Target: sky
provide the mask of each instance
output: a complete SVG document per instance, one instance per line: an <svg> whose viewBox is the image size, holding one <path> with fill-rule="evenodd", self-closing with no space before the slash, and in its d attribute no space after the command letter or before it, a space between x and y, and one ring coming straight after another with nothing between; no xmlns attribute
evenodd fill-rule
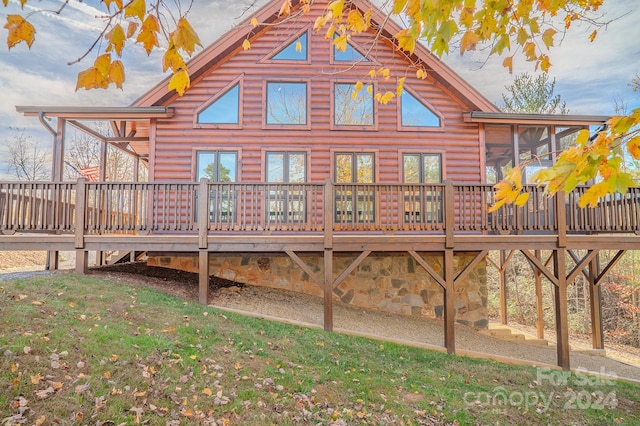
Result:
<svg viewBox="0 0 640 426"><path fill-rule="evenodd" d="M90 54L79 64L66 65L83 55L100 33L103 21L97 17L104 15L97 0L71 0L59 15L45 10L58 10L65 0L29 0L23 13L37 12L30 19L37 31L35 42L29 50L23 42L8 51L4 41L0 47L0 179L8 179L6 144L16 132L22 132L48 148L51 144L51 137L35 117L24 117L15 111L15 105L75 105L126 106L165 77L161 68L161 51L153 52L148 58L142 46L127 46L123 56L127 77L123 90L112 88L107 90L75 91L77 73L89 67L104 47ZM600 30L594 42L589 42L588 36L593 29L585 24L573 26L560 45L552 48L550 76L556 79L555 93L561 95L572 114L614 114L615 99L622 99L630 109L640 107L640 93L633 93L627 85L633 76L640 73L640 0L606 0L600 11L601 21L612 21L607 27ZM500 105L505 88L519 72L535 73L532 63L516 60L512 76L501 64L502 58L492 57L487 60L485 52L466 52L462 57L455 51L442 60L490 100ZM254 0L194 0L188 18L205 46L213 42L239 21L251 15L255 9L245 10ZM19 0L10 0L7 8L0 7L0 21L4 22L7 14L20 13ZM5 40L6 32L3 28L1 38ZM265 0L258 0L258 6Z"/></svg>

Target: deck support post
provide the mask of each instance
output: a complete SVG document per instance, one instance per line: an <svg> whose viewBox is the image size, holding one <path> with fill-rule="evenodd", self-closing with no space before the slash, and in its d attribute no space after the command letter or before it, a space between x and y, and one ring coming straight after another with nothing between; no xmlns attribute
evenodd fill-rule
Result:
<svg viewBox="0 0 640 426"><path fill-rule="evenodd" d="M198 265L199 273L199 302L207 306L209 298L209 254L207 250L199 250L199 261Z"/></svg>
<svg viewBox="0 0 640 426"><path fill-rule="evenodd" d="M537 338L540 339L544 339L544 317L543 304L542 279L542 274L538 268L534 267L532 269L533 271L535 284L536 306L536 316ZM540 250L535 250L535 256L539 259L541 259L541 254Z"/></svg>
<svg viewBox="0 0 640 426"><path fill-rule="evenodd" d="M82 249L76 249L75 254L75 273L78 274L83 275L87 274L88 270L88 252Z"/></svg>
<svg viewBox="0 0 640 426"><path fill-rule="evenodd" d="M443 290L444 294L444 343L448 354L455 354L455 288L454 279L455 281L454 270L454 252L451 248L444 251L444 268L443 266L444 274L445 286Z"/></svg>
<svg viewBox="0 0 640 426"><path fill-rule="evenodd" d="M507 300L507 292L506 271L507 261L505 253L505 250L500 250L499 261L499 267L500 301L500 320L501 324L508 325Z"/></svg>
<svg viewBox="0 0 640 426"><path fill-rule="evenodd" d="M324 212L323 217L324 239L324 251L323 255L324 265L323 299L324 311L324 331L333 331L333 237L334 217L335 211L334 202L335 198L334 189L334 185L330 179L326 179L323 190L323 204Z"/></svg>
<svg viewBox="0 0 640 426"><path fill-rule="evenodd" d="M599 269L599 255L589 262L589 284L589 295L591 316L592 338L592 343L593 349L604 349L604 339L602 325L601 289L600 285L595 282L600 272Z"/></svg>
<svg viewBox="0 0 640 426"><path fill-rule="evenodd" d="M52 162L52 167L51 178L52 182L61 182L63 179L64 155L64 151L66 127L66 120L59 117L57 120L57 128L53 139ZM45 270L57 270L59 267L59 251L48 251L47 256ZM54 217L58 222L61 218L61 211L59 210L54 213ZM55 197L61 197L60 193L56 191Z"/></svg>
<svg viewBox="0 0 640 426"><path fill-rule="evenodd" d="M568 371L570 368L570 363L568 325L567 285L567 281L565 252L565 248L557 248L554 252L554 274L557 279L557 283L554 287L555 316L556 322L557 350L557 364L564 370Z"/></svg>

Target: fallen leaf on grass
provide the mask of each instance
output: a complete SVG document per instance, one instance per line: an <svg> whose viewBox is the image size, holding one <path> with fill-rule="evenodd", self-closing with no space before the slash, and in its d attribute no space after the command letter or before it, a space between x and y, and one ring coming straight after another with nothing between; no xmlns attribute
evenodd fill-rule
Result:
<svg viewBox="0 0 640 426"><path fill-rule="evenodd" d="M55 390L51 386L43 390L39 390L35 392L34 392L37 397L41 399L44 399L55 393Z"/></svg>

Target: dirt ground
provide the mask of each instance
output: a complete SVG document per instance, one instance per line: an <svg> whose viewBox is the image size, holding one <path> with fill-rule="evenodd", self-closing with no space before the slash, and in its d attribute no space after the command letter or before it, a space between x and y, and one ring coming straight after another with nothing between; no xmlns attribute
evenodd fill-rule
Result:
<svg viewBox="0 0 640 426"><path fill-rule="evenodd" d="M216 306L248 312L257 315L280 318L292 322L321 326L323 319L323 299L302 294L237 283L211 276L209 303ZM362 309L336 302L334 306L334 325L335 329L370 335L380 339L399 340L442 347L443 343L443 321L412 317L403 317L382 312ZM157 267L148 267L143 263L136 263L93 268L90 273L114 279L152 287L189 300L198 300L198 274ZM456 345L458 349L510 357L554 365L556 361L556 346L538 347L496 339L479 333L468 327L456 325ZM580 368L640 380L640 349L623 346L607 346L607 356L587 354L576 351L571 352L572 368ZM0 279L9 277L19 271L27 269L43 269L45 255L37 252L0 252ZM572 335L571 350L589 348L590 344L587 338ZM549 333L547 338L552 341L554 333Z"/></svg>

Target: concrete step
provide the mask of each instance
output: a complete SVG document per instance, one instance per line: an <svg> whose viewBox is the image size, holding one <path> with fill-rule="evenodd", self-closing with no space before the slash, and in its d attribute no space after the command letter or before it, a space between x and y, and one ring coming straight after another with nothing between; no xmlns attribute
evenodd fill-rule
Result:
<svg viewBox="0 0 640 426"><path fill-rule="evenodd" d="M480 331L482 333L502 340L528 344L534 346L548 346L548 341L544 339L539 339L533 336L503 324L495 323L489 323L488 329Z"/></svg>

